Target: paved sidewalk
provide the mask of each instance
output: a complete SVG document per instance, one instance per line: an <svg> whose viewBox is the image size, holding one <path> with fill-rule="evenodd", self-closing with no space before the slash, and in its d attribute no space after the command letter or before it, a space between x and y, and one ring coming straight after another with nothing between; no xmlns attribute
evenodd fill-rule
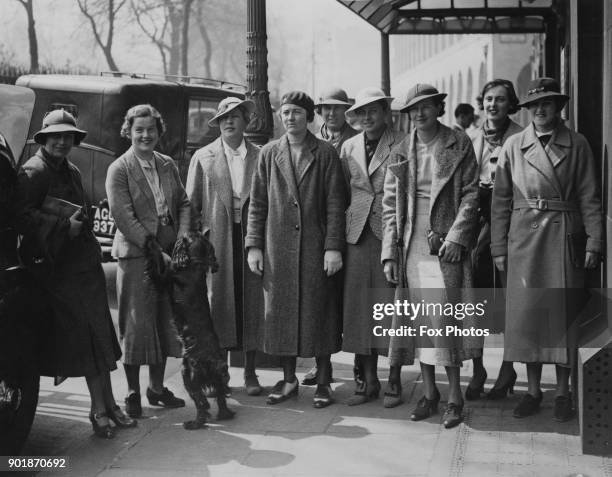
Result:
<svg viewBox="0 0 612 477"><path fill-rule="evenodd" d="M174 392L187 400L187 408L171 410L149 407L143 398L146 416L136 429L120 431L114 440L106 441L93 437L88 419L89 402L84 379L71 379L56 388L48 378L43 378L40 402L30 441L23 455L69 455L72 471L53 475L120 477L195 476L282 476L319 477L365 476L369 477L416 476L581 476L588 477L612 476L612 459L581 455L577 420L562 424L552 422L552 386L555 368L546 365L542 382L547 383L543 408L536 417L520 420L512 418L512 410L525 388L525 366L515 365L519 375L516 395L499 402L480 401L467 403L465 423L452 430L443 429L440 415L421 422L409 422L409 414L421 394L418 366L405 367L402 376L405 403L394 409L383 409L381 399L356 407L349 407L342 403L352 394L352 355L340 353L333 356L335 378L334 393L338 403L320 411L312 407L313 387L300 387L300 397L275 406L266 406L264 397L248 397L242 387L242 371L236 367L231 369L233 392L229 405L238 412L234 421L212 422L206 430L184 431L181 421L193 418L195 410L182 386L178 360L171 360L168 365L167 384ZM492 386L501 358L501 349L488 349L484 358L490 374L487 387ZM118 403L126 392L123 371L113 372L113 383ZM269 389L280 377L279 370L259 370L260 381ZM438 374L442 399L447 395L444 375ZM467 362L462 372L464 388L472 371ZM386 360L380 359L379 377L386 379ZM306 372L309 362L302 362L299 378ZM144 367L141 382L145 387L147 381Z"/></svg>

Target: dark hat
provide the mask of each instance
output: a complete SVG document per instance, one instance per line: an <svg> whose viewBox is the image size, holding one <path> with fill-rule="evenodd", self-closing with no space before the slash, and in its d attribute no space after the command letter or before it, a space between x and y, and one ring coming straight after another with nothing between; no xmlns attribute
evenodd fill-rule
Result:
<svg viewBox="0 0 612 477"><path fill-rule="evenodd" d="M307 119L310 123L314 118L314 102L311 97L307 94L301 91L292 91L282 96L280 103L281 106L285 104L292 104L301 107L307 111Z"/></svg>
<svg viewBox="0 0 612 477"><path fill-rule="evenodd" d="M562 99L565 101L569 100L569 96L561 93L559 83L555 79L547 77L542 77L531 81L528 86L527 94L519 105L520 107L524 107L533 102L548 97L556 97Z"/></svg>
<svg viewBox="0 0 612 477"><path fill-rule="evenodd" d="M383 100L390 104L393 98L393 97L385 95L381 88L373 87L368 87L359 91L356 96L355 100L355 104L349 108L346 112L346 116L350 118L354 117L358 109L364 106L378 101Z"/></svg>
<svg viewBox="0 0 612 477"><path fill-rule="evenodd" d="M250 115L254 112L255 106L254 102L250 100L242 100L236 97L227 97L219 102L216 113L208 122L209 126L214 127L218 126L218 120L223 116L227 114L231 111L239 107L244 107L248 115Z"/></svg>
<svg viewBox="0 0 612 477"><path fill-rule="evenodd" d="M74 144L79 145L86 135L87 132L76 127L76 121L73 115L62 109L58 109L46 113L43 119L42 125L42 129L34 134L34 139L36 143L44 145L46 141L46 135L48 134L66 132L70 132L74 133Z"/></svg>
<svg viewBox="0 0 612 477"><path fill-rule="evenodd" d="M400 110L400 112L406 112L418 103L428 99L436 99L441 101L448 95L445 93L441 93L433 86L429 84L418 83L409 90L406 97L404 106Z"/></svg>
<svg viewBox="0 0 612 477"><path fill-rule="evenodd" d="M340 88L334 87L322 92L316 105L315 105L320 113L320 106L325 105L340 105L351 106L346 91Z"/></svg>

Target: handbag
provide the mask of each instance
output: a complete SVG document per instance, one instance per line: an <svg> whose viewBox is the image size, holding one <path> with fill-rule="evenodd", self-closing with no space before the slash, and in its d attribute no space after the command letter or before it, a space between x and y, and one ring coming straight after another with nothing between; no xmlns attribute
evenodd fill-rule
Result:
<svg viewBox="0 0 612 477"><path fill-rule="evenodd" d="M68 218L72 216L75 212L84 210L82 206L59 198L47 195L45 198L41 207L41 211L48 214L55 215L62 218Z"/></svg>
<svg viewBox="0 0 612 477"><path fill-rule="evenodd" d="M434 231L430 229L427 233L427 239L430 251L430 255L438 256L441 247L445 240L446 234L442 234Z"/></svg>
<svg viewBox="0 0 612 477"><path fill-rule="evenodd" d="M584 268L586 252L587 234L583 227L579 232L571 233L567 234L570 259L571 263L577 268Z"/></svg>

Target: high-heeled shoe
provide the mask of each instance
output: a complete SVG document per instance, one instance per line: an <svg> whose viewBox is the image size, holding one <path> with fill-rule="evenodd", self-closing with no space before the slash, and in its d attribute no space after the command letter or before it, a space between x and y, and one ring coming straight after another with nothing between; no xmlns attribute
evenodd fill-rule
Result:
<svg viewBox="0 0 612 477"><path fill-rule="evenodd" d="M357 384L355 390L354 395L349 398L346 403L349 406L361 405L371 400L377 399L379 396L381 388L380 381L377 380L374 385L368 386L366 382L361 382Z"/></svg>
<svg viewBox="0 0 612 477"><path fill-rule="evenodd" d="M292 382L288 382L284 380L281 380L276 383L268 397L266 402L270 405L274 405L285 401L290 398L298 396L299 384L297 378Z"/></svg>
<svg viewBox="0 0 612 477"><path fill-rule="evenodd" d="M517 372L513 369L510 379L506 383L501 386L497 387L496 384L487 394L487 399L492 400L503 399L509 394L514 394L514 386L516 382L517 378Z"/></svg>
<svg viewBox="0 0 612 477"><path fill-rule="evenodd" d="M99 419L108 418L107 414L105 412L101 413L93 413L89 415L89 418L93 428L94 434L98 437L106 439L111 439L115 437L115 433L114 429L110 425L110 423L103 425L99 424L98 421Z"/></svg>
<svg viewBox="0 0 612 477"><path fill-rule="evenodd" d="M395 381L389 380L386 389L384 393L383 402L383 406L386 408L392 408L397 406L402 403L402 386L400 381Z"/></svg>
<svg viewBox="0 0 612 477"><path fill-rule="evenodd" d="M413 411L410 417L411 421L419 421L428 418L434 414L436 414L438 410L438 406L440 399L440 393L436 388L436 394L433 399L429 399L424 396L417 402L417 407Z"/></svg>
<svg viewBox="0 0 612 477"><path fill-rule="evenodd" d="M455 427L463 421L463 417L462 410L463 412L464 403L458 404L450 402L452 403L448 403L446 410L443 417L443 424L445 428L449 429Z"/></svg>
<svg viewBox="0 0 612 477"><path fill-rule="evenodd" d="M480 395L484 393L484 385L486 382L488 376L486 370L484 372L484 377L482 378L480 386L476 387L471 387L471 385L474 380L474 377L468 386L465 391L465 399L470 401L480 399Z"/></svg>
<svg viewBox="0 0 612 477"><path fill-rule="evenodd" d="M124 413L118 405L115 405L111 408L106 410L106 413L109 419L114 422L117 427L122 428L132 428L137 426L137 421L131 418Z"/></svg>

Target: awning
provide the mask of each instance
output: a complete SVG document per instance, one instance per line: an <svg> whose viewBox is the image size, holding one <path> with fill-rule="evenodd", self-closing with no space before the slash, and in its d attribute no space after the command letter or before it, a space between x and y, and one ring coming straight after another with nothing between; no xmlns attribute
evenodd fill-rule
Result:
<svg viewBox="0 0 612 477"><path fill-rule="evenodd" d="M557 0L362 0L356 1L336 0L341 4L348 8L383 33L390 34L453 34L476 33L542 33L546 31L546 25L555 15L555 4Z"/></svg>

